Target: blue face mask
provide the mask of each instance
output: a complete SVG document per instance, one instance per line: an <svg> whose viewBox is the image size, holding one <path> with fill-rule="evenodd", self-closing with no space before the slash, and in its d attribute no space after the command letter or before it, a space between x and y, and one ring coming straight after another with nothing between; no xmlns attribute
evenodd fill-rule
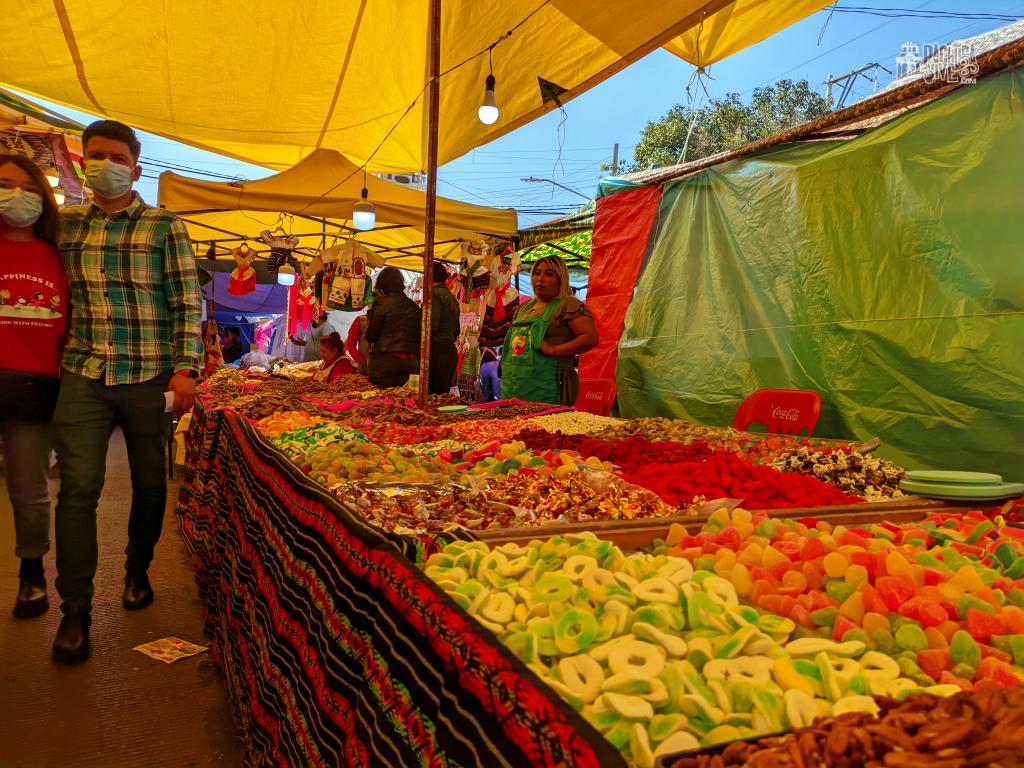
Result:
<svg viewBox="0 0 1024 768"><path fill-rule="evenodd" d="M18 188L12 189L0 189L0 216L9 226L20 228L32 226L40 217L43 211L43 203L41 195Z"/></svg>
<svg viewBox="0 0 1024 768"><path fill-rule="evenodd" d="M86 179L89 186L96 193L107 199L116 199L127 193L132 188L134 168L119 164L107 159L102 160L87 160L85 171Z"/></svg>

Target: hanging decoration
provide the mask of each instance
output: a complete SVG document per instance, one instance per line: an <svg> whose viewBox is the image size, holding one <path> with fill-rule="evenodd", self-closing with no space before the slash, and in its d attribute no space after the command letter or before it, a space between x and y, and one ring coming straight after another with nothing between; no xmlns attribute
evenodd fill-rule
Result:
<svg viewBox="0 0 1024 768"><path fill-rule="evenodd" d="M333 245L318 254L323 264L323 304L330 309L344 311L361 311L372 298L372 281L370 277L370 270L385 266L385 260L377 253L351 238L346 238L342 243Z"/></svg>
<svg viewBox="0 0 1024 768"><path fill-rule="evenodd" d="M256 271L252 264L256 257L255 251L249 247L247 243L243 244L234 250L232 255L236 262L236 267L230 274L228 282L228 291L231 295L244 296L254 291L256 286Z"/></svg>

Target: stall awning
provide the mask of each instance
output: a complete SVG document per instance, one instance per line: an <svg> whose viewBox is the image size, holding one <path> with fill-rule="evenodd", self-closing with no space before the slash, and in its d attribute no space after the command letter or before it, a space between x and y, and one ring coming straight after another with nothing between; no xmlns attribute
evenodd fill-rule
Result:
<svg viewBox="0 0 1024 768"><path fill-rule="evenodd" d="M6 0L0 36L0 84L210 150L279 169L290 168L316 148L335 148L372 171L417 171L426 168L426 64L428 3L405 0L343 0L291 3L274 0L174 0L52 0ZM508 0L500 3L447 0L443 3L439 162L443 164L520 126L584 92L661 45L702 66L748 46L827 4L826 0L639 0L597 3L586 0ZM491 58L502 117L488 127L476 119Z"/></svg>
<svg viewBox="0 0 1024 768"><path fill-rule="evenodd" d="M341 226L350 224L353 205L360 200L364 182L368 191L368 199L376 205L377 229L359 235L357 239L380 252L390 265L414 269L422 267L423 224L426 194L370 175L366 176L339 152L323 149L313 152L294 167L269 177L250 181L215 182L189 178L168 171L160 176L158 204L179 214L185 220L195 241L222 240L227 248L239 244L230 242L231 235L255 239L261 231L283 223L287 232L300 236L300 247L313 251L322 247L324 235L332 239ZM515 209L495 209L440 197L437 201L437 258L457 261L461 254L459 240L480 239L481 235L503 238L515 235L517 219Z"/></svg>

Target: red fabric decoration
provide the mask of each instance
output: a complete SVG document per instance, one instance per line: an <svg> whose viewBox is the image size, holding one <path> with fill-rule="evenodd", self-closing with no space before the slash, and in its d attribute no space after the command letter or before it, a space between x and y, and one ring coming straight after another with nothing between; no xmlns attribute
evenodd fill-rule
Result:
<svg viewBox="0 0 1024 768"><path fill-rule="evenodd" d="M581 356L579 373L580 379L614 379L618 346L622 333L625 314L630 303L661 196L659 188L648 186L600 198L597 202L588 288L586 304L593 314L600 340L598 347Z"/></svg>

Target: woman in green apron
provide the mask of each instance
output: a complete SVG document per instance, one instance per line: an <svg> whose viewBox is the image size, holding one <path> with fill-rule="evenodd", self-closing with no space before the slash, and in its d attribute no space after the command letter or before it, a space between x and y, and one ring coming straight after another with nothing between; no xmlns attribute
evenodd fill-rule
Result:
<svg viewBox="0 0 1024 768"><path fill-rule="evenodd" d="M574 404L578 394L579 383L576 370L579 355L598 345L598 336L592 315L583 303L573 296L565 263L559 257L549 256L535 263L530 276L535 297L521 307L506 337L501 367L502 374L501 389L503 398L566 405Z"/></svg>

